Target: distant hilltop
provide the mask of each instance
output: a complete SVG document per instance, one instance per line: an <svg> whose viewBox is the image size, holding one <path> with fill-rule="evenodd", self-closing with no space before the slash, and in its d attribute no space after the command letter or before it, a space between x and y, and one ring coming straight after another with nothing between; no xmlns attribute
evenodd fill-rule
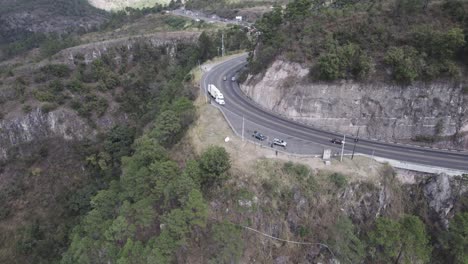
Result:
<svg viewBox="0 0 468 264"><path fill-rule="evenodd" d="M166 5L170 3L170 0L88 0L89 3L95 7L101 9L109 11L112 10L116 10L123 9L127 7L139 8L148 7L152 7L156 4Z"/></svg>

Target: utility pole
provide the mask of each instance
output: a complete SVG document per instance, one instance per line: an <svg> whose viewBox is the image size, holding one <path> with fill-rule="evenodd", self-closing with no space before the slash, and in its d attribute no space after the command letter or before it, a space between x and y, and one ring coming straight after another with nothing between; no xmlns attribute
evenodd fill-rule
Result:
<svg viewBox="0 0 468 264"><path fill-rule="evenodd" d="M342 145L341 156L340 160L342 163L343 158L344 150L345 141L346 135L344 134Z"/></svg>
<svg viewBox="0 0 468 264"><path fill-rule="evenodd" d="M242 118L242 141L244 141L244 115Z"/></svg>
<svg viewBox="0 0 468 264"><path fill-rule="evenodd" d="M356 145L359 139L359 133L360 127L358 127L357 135L355 139L354 140L354 145L351 159L352 161L354 156Z"/></svg>
<svg viewBox="0 0 468 264"><path fill-rule="evenodd" d="M222 57L226 56L225 55L224 40L224 32L222 32L222 49L221 47Z"/></svg>

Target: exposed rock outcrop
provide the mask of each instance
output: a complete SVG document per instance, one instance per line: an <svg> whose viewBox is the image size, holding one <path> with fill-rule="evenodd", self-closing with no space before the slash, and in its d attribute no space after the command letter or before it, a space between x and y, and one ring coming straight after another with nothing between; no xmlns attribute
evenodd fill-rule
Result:
<svg viewBox="0 0 468 264"><path fill-rule="evenodd" d="M12 147L27 143L58 137L67 140L80 140L84 138L93 138L97 132L90 128L87 122L77 116L76 112L62 108L48 113L43 113L40 109L36 109L28 114L14 119L0 121L0 159L4 159L8 158L8 150Z"/></svg>
<svg viewBox="0 0 468 264"><path fill-rule="evenodd" d="M168 50L168 53L172 53L176 52L177 44L186 43L195 43L198 39L200 32L162 32L160 33L148 34L140 36L128 37L121 38L86 44L73 47L63 50L54 56L54 59L67 61L68 63L73 64L76 56L83 56L85 63L89 63L98 58L112 48L120 48L128 51L132 49L136 43L147 43L154 47L167 46Z"/></svg>
<svg viewBox="0 0 468 264"><path fill-rule="evenodd" d="M250 76L245 84L241 86L244 92L261 106L302 122L331 131L337 131L355 135L360 127L360 136L395 141L406 140L420 136L428 137L462 135L468 131L468 96L462 92L461 84L451 83L418 83L405 87L380 83L358 83L350 81L345 81L333 83L310 83L306 81L309 70L304 68L299 64L276 60L262 76ZM440 144L446 147L468 148L468 137L460 137L455 144L449 140Z"/></svg>

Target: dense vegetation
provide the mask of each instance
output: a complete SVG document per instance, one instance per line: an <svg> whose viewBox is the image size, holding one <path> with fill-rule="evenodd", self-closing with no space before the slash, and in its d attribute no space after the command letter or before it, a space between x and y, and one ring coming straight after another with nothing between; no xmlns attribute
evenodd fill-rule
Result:
<svg viewBox="0 0 468 264"><path fill-rule="evenodd" d="M465 52L467 48L466 36L467 28L465 23L467 6L466 1L450 0L434 3L428 5L429 1L417 0L377 1L335 1L326 6L319 1L297 0L288 4L284 10L278 6L271 12L266 14L255 24L260 34L256 50L256 56L251 58L251 71L255 73L261 72L278 56L293 61L303 63L311 68L312 78L330 81L340 79L375 80L394 81L401 84L408 84L416 80L428 81L442 78L461 79L466 67Z"/></svg>
<svg viewBox="0 0 468 264"><path fill-rule="evenodd" d="M221 179L230 167L228 155L224 149L217 147L213 147L207 150L198 161L192 161L182 172L177 163L168 159L166 151L159 144L160 133L156 129L136 141L134 154L130 157L123 157L123 174L119 180L115 180L110 183L110 188L100 191L91 200L92 209L84 218L80 225L74 228L71 245L68 251L64 256L61 263L171 263L174 259L174 253L181 247L187 245L187 241L195 229L205 228L208 215L208 207L200 189L222 183Z"/></svg>
<svg viewBox="0 0 468 264"><path fill-rule="evenodd" d="M11 262L13 258L20 262L49 263L59 259L66 248L72 228L91 208L90 198L99 190L110 188L122 173L121 158L143 150L138 143L132 146L135 136L141 135L143 128L150 123L156 123L149 137L158 144L162 162L169 162L163 147L169 148L178 141L195 117L194 108L191 101L197 89L192 87L189 71L200 61L212 58L216 53L212 38L203 33L199 43L177 45L177 52L172 54L166 46L155 47L145 42L136 43L132 50L116 48L110 50L100 58L87 65L82 56L75 56L75 67L54 63L37 68L31 75L18 75L8 70L1 73L1 77L10 81L1 83L4 94L10 94L9 101L24 105L20 108L26 113L38 107L45 113L59 108L72 109L92 127L96 128L100 133L94 142L86 140L67 143L57 140L39 142L10 151L11 160L1 163L1 171L16 179L11 182L7 181L2 184L0 218L4 222L20 216L16 199L26 199L34 210L30 210L24 220L9 226L8 232L1 227L3 234L0 238L0 262ZM102 128L99 120L104 114L115 119L117 125L108 130ZM39 193L56 188L55 192L43 197ZM41 184L33 184L32 178L40 178ZM69 144L69 148L62 148L63 144ZM197 181L211 182L202 178ZM193 199L199 199L196 192ZM32 193L39 198L31 198ZM169 167L175 168L172 162Z"/></svg>

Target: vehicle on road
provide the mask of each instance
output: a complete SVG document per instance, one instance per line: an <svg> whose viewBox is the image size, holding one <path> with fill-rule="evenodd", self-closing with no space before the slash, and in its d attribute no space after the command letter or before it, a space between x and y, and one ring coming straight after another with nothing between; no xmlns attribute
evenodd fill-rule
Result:
<svg viewBox="0 0 468 264"><path fill-rule="evenodd" d="M331 143L340 145L344 144L344 141L340 139L334 138L332 140L331 138Z"/></svg>
<svg viewBox="0 0 468 264"><path fill-rule="evenodd" d="M284 141L284 140L276 138L273 139L273 144L276 145L280 146L285 147L287 146L287 142Z"/></svg>
<svg viewBox="0 0 468 264"><path fill-rule="evenodd" d="M209 84L208 87L208 93L209 93L211 97L213 97L218 104L223 105L225 104L224 97L222 93L219 90L214 84Z"/></svg>
<svg viewBox="0 0 468 264"><path fill-rule="evenodd" d="M259 132L258 131L254 131L253 135L252 133L252 137L253 137L259 140L264 141L267 137Z"/></svg>
<svg viewBox="0 0 468 264"><path fill-rule="evenodd" d="M226 75L225 77L224 75L223 80L226 81L227 79Z"/></svg>
<svg viewBox="0 0 468 264"><path fill-rule="evenodd" d="M233 76L231 79L231 81L236 81L236 78Z"/></svg>

